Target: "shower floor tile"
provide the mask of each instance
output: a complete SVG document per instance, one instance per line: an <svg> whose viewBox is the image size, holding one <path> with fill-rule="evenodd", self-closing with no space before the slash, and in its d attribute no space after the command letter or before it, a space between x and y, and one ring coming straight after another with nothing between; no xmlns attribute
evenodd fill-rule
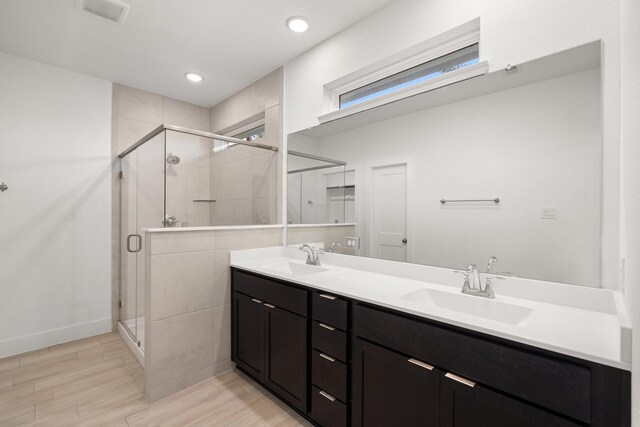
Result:
<svg viewBox="0 0 640 427"><path fill-rule="evenodd" d="M139 317L134 319L130 319L123 322L132 335L135 337L137 331L137 340L140 344L142 351L144 351L145 339L145 330L144 328L145 324L144 317Z"/></svg>

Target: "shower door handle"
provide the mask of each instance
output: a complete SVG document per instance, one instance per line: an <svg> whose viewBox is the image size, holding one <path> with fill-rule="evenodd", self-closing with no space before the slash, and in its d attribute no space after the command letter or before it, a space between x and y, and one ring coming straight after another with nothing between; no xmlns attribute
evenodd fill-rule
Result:
<svg viewBox="0 0 640 427"><path fill-rule="evenodd" d="M142 247L142 239L140 235L136 234L131 234L127 236L127 251L132 253L136 253L141 251ZM133 251L131 243L132 241L131 239L135 237L139 240L136 246L138 248L134 250Z"/></svg>

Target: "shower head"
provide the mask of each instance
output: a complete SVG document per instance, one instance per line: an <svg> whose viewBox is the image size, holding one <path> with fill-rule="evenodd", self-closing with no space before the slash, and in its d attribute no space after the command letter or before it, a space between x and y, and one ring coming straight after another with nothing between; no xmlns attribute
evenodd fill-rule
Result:
<svg viewBox="0 0 640 427"><path fill-rule="evenodd" d="M172 165L179 164L180 162L180 157L171 153L170 152L167 156L166 161L167 163Z"/></svg>

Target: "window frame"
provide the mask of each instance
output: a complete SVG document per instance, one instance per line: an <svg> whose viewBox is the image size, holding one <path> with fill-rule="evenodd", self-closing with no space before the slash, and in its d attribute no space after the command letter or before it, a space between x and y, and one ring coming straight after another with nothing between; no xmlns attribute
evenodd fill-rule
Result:
<svg viewBox="0 0 640 427"><path fill-rule="evenodd" d="M225 136L234 137L250 130L255 129L260 127L264 127L264 135L257 139L263 139L266 135L266 119L264 114L261 114L259 119L255 119L255 117L248 120L252 120L247 123L247 121L241 122L246 124L238 124L217 133ZM224 145L217 147L214 146L213 151L215 153L223 151L232 147L238 145L238 144L230 142L226 142ZM214 144L215 146L215 139Z"/></svg>
<svg viewBox="0 0 640 427"><path fill-rule="evenodd" d="M482 56L480 40L480 19L479 18L447 31L418 44L324 85L324 99L323 114L318 117L319 122L323 123L344 117L421 93L487 73L489 68L487 62L481 60ZM474 44L479 44L480 61L475 64L452 71L442 75L351 106L340 108L340 96L344 94L459 50Z"/></svg>

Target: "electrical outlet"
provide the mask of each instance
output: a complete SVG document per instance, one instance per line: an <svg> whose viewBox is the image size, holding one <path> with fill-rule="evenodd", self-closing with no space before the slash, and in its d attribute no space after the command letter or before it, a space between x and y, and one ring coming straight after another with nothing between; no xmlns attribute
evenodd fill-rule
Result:
<svg viewBox="0 0 640 427"><path fill-rule="evenodd" d="M554 206L548 206L546 207L542 207L541 212L541 219L557 219L557 208Z"/></svg>
<svg viewBox="0 0 640 427"><path fill-rule="evenodd" d="M360 238L358 237L349 237L345 236L344 238L346 243L346 247L348 248L355 249L360 249Z"/></svg>

